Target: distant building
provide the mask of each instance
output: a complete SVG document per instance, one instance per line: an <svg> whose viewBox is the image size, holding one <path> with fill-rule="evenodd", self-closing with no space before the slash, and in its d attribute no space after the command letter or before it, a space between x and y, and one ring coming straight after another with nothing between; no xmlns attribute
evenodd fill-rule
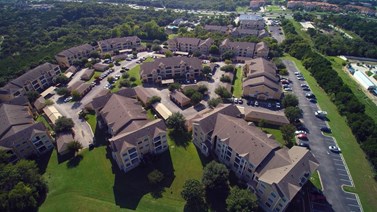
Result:
<svg viewBox="0 0 377 212"><path fill-rule="evenodd" d="M12 161L23 158L27 158L33 155L37 155L38 156L45 153L49 150L53 148L52 140L48 134L47 130L42 123L35 123L32 114L29 107L25 106L14 105L8 104L0 104L0 149L4 150L12 156Z"/></svg>
<svg viewBox="0 0 377 212"><path fill-rule="evenodd" d="M85 81L89 81L92 77L94 75L95 71L94 69L86 69L85 71L84 69L84 73L81 75L80 79Z"/></svg>
<svg viewBox="0 0 377 212"><path fill-rule="evenodd" d="M262 58L257 58L245 63L249 66L249 70L244 73L245 78L243 82L243 96L248 97L252 97L263 100L270 99L275 99L277 100L281 98L282 94L282 89L279 81L279 77L277 75L277 68L273 63Z"/></svg>
<svg viewBox="0 0 377 212"><path fill-rule="evenodd" d="M251 0L250 3L250 5L249 5L252 10L259 10L260 8L261 7L265 5L266 3L266 1L264 0Z"/></svg>
<svg viewBox="0 0 377 212"><path fill-rule="evenodd" d="M74 64L72 63L76 60L79 61L85 58L89 58L91 52L94 51L95 51L95 47L92 46L88 44L83 44L85 45L82 45L70 48L61 52L54 56L60 66L63 67L69 67Z"/></svg>
<svg viewBox="0 0 377 212"><path fill-rule="evenodd" d="M360 85L362 85L362 87L368 90L372 90L376 88L377 88L377 85L368 78L368 76L361 71L356 71L353 75L355 79L359 82Z"/></svg>
<svg viewBox="0 0 377 212"><path fill-rule="evenodd" d="M53 79L61 73L60 66L49 63L45 63L38 66L28 71L24 74L6 84L4 87L0 88L0 100L4 101L8 101L16 97L24 94L29 91L36 91L40 93L42 92L53 84Z"/></svg>
<svg viewBox="0 0 377 212"><path fill-rule="evenodd" d="M98 45L100 49L103 53L108 52L119 50L130 49L137 48L141 46L141 39L136 36L132 36L128 37L112 38L106 40L98 41Z"/></svg>
<svg viewBox="0 0 377 212"><path fill-rule="evenodd" d="M211 152L221 164L225 165L234 172L237 177L258 197L259 206L266 211L284 211L289 203L301 189L308 180L313 172L318 168L319 164L315 157L305 148L295 146L290 149L281 146L275 141L269 137L260 129L247 123L237 116L237 107L234 105L219 105L218 108L204 114L193 120L192 124L193 128L193 142L198 149L207 157Z"/></svg>
<svg viewBox="0 0 377 212"><path fill-rule="evenodd" d="M249 29L260 30L265 28L265 22L263 18L263 17L256 15L251 15L241 14L239 17L239 22L240 26L238 26L242 29Z"/></svg>
<svg viewBox="0 0 377 212"><path fill-rule="evenodd" d="M225 26L215 25L206 25L202 28L205 30L211 32L217 33L228 34L232 31L233 27L232 25Z"/></svg>
<svg viewBox="0 0 377 212"><path fill-rule="evenodd" d="M167 41L168 45L168 49L174 52L175 51L179 51L192 53L197 51L205 55L209 53L209 48L213 45L214 41L210 38L203 40L196 38L182 37L178 38L174 38Z"/></svg>
<svg viewBox="0 0 377 212"><path fill-rule="evenodd" d="M140 76L143 82L160 82L165 79L179 78L183 78L192 79L199 76L202 72L202 63L200 59L194 57L190 58L184 57L169 57L167 58L159 58L152 62L142 63L140 70Z"/></svg>

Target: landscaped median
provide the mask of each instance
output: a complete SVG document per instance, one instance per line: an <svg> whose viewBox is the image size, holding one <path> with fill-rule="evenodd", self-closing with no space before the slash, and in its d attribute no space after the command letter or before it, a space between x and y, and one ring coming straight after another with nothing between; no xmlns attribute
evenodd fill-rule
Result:
<svg viewBox="0 0 377 212"><path fill-rule="evenodd" d="M236 72L233 86L233 96L239 98L242 96L242 80L243 76L242 72L242 68L240 66L235 68Z"/></svg>
<svg viewBox="0 0 377 212"><path fill-rule="evenodd" d="M343 156L351 173L355 188L345 187L345 190L354 192L358 194L364 210L367 211L377 211L377 184L374 178L374 173L364 153L357 142L351 130L348 126L345 118L339 114L336 106L332 102L330 98L322 88L318 85L316 81L304 67L299 60L290 56L286 56L283 58L293 61L305 78L310 87L317 98L321 109L328 112L329 124L332 130L332 134L338 142L337 142L342 151ZM329 176L321 176L324 177L331 177Z"/></svg>

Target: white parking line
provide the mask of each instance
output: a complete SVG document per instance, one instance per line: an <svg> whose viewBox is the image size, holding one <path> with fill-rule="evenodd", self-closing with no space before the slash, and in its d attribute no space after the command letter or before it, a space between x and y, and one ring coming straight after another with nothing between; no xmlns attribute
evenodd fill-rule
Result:
<svg viewBox="0 0 377 212"><path fill-rule="evenodd" d="M358 207L359 209L359 205L352 204L348 204L349 206L354 207Z"/></svg>
<svg viewBox="0 0 377 212"><path fill-rule="evenodd" d="M337 166L343 166L344 168L344 164L341 164L333 163Z"/></svg>
<svg viewBox="0 0 377 212"><path fill-rule="evenodd" d="M345 169L338 169L336 170L347 172Z"/></svg>
<svg viewBox="0 0 377 212"><path fill-rule="evenodd" d="M358 201L354 198L346 198L346 199L354 201Z"/></svg>
<svg viewBox="0 0 377 212"><path fill-rule="evenodd" d="M342 181L348 182L352 182L349 180L343 179L339 179Z"/></svg>
<svg viewBox="0 0 377 212"><path fill-rule="evenodd" d="M339 161L343 161L341 159L333 158L333 160Z"/></svg>
<svg viewBox="0 0 377 212"><path fill-rule="evenodd" d="M348 174L343 174L337 173L342 176L347 176L348 178Z"/></svg>

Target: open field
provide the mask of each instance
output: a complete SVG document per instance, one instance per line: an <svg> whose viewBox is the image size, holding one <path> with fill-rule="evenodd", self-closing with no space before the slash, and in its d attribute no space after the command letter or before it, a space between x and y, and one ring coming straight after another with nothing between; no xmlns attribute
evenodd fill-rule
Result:
<svg viewBox="0 0 377 212"><path fill-rule="evenodd" d="M311 177L310 176L310 181L312 182L315 187L321 190L322 190L322 188L319 175L317 170L316 173L315 171Z"/></svg>
<svg viewBox="0 0 377 212"><path fill-rule="evenodd" d="M40 211L116 211L123 210L127 211L131 210L142 211L182 211L185 203L180 195L184 182L188 179L200 179L202 175L202 163L194 145L189 141L184 141L180 140L175 142L169 137L168 141L170 150L152 160L152 164L141 166L125 174L119 170L116 164L112 161L110 153L106 146L100 146L91 151L83 150L75 160L58 163L56 150L54 150L48 163L46 171L43 175L47 181L49 186L49 192L45 201L40 208ZM150 185L147 179L147 174L156 168L165 174L164 181L159 185Z"/></svg>
<svg viewBox="0 0 377 212"><path fill-rule="evenodd" d="M282 11L281 7L277 5L268 5L267 7L266 5L266 10L267 12L271 12Z"/></svg>
<svg viewBox="0 0 377 212"><path fill-rule="evenodd" d="M335 70L342 79L345 84L351 89L354 94L365 107L365 113L369 116L377 123L377 106L364 92L360 87L360 85L347 73L342 69L343 67L342 63L344 62L343 60L337 57L327 57L332 64L333 69Z"/></svg>
<svg viewBox="0 0 377 212"><path fill-rule="evenodd" d="M346 190L354 192L358 194L360 198L364 211L377 211L377 199L375 198L377 195L377 184L373 177L375 176L372 168L367 160L365 155L356 140L346 122L346 119L338 113L336 106L331 102L330 98L319 86L316 81L304 67L300 61L290 56L287 55L283 58L291 60L296 63L296 65L303 75L318 100L321 109L328 112L327 116L330 121L328 122L332 130L332 134L335 138L339 146L342 150L342 154L347 164L355 185L355 188L345 189Z"/></svg>
<svg viewBox="0 0 377 212"><path fill-rule="evenodd" d="M233 84L234 82L233 87L233 96L237 97L238 98L242 96L242 69L241 67L237 67L236 70L235 78Z"/></svg>
<svg viewBox="0 0 377 212"><path fill-rule="evenodd" d="M238 6L236 9L236 12L247 12L249 9L249 7L244 6L246 7L242 7Z"/></svg>

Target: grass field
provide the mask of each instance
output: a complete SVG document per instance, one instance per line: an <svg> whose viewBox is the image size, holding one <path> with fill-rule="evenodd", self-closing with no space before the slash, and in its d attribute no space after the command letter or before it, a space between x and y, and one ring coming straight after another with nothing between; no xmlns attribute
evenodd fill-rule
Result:
<svg viewBox="0 0 377 212"><path fill-rule="evenodd" d="M94 114L87 114L86 116L86 120L90 127L91 127L93 134L96 132L96 128L97 124L96 115Z"/></svg>
<svg viewBox="0 0 377 212"><path fill-rule="evenodd" d="M112 162L111 155L106 146L100 146L91 151L85 150L80 153L81 160L76 161L76 166L72 166L72 162L68 162L58 163L56 151L53 152L49 161L46 171L43 175L47 181L49 186L49 192L45 201L40 208L40 211L117 211L121 210L128 211L132 210L141 211L183 211L185 202L180 195L184 182L188 179L200 179L202 175L202 163L194 145L188 141L180 141L176 143L169 136L169 150L161 155L149 165L139 167L125 174L119 170L116 164ZM165 178L161 185L155 186L150 185L147 179L147 174L156 168L164 173Z"/></svg>
<svg viewBox="0 0 377 212"><path fill-rule="evenodd" d="M247 12L249 9L249 7L244 6L246 7L242 7L238 6L236 9L236 12Z"/></svg>
<svg viewBox="0 0 377 212"><path fill-rule="evenodd" d="M262 127L264 128L260 128L266 133L271 134L275 137L275 140L282 146L286 145L285 144L285 141L283 139L282 134L280 130L281 129L269 127Z"/></svg>
<svg viewBox="0 0 377 212"><path fill-rule="evenodd" d="M92 82L104 72L95 71L93 75L89 81L87 82Z"/></svg>
<svg viewBox="0 0 377 212"><path fill-rule="evenodd" d="M316 172L314 172L310 179L310 180L316 188L317 188L321 190L322 190L322 188L319 175L318 173L318 169Z"/></svg>
<svg viewBox="0 0 377 212"><path fill-rule="evenodd" d="M237 67L236 70L235 78L233 84L234 82L233 87L233 96L237 97L238 98L242 96L242 69L241 67Z"/></svg>
<svg viewBox="0 0 377 212"><path fill-rule="evenodd" d="M374 175L373 170L356 140L346 122L345 117L340 116L335 105L331 101L329 97L319 86L316 81L303 66L300 61L290 56L285 56L285 58L293 61L304 76L312 91L316 96L321 109L328 112L329 124L332 130L332 134L335 138L339 146L342 150L342 153L346 161L354 182L356 188L346 188L346 190L355 192L359 195L364 211L377 211L377 189L377 182L373 179ZM321 177L327 177L326 175Z"/></svg>
<svg viewBox="0 0 377 212"><path fill-rule="evenodd" d="M178 36L178 34L169 34L168 37L168 39L172 39Z"/></svg>
<svg viewBox="0 0 377 212"><path fill-rule="evenodd" d="M271 12L282 11L281 7L277 5L268 5L267 7L266 5L266 10L267 12Z"/></svg>
<svg viewBox="0 0 377 212"><path fill-rule="evenodd" d="M46 128L50 130L51 131L53 131L53 128L52 127L45 118L41 115L39 115L36 120L36 121L44 124Z"/></svg>
<svg viewBox="0 0 377 212"><path fill-rule="evenodd" d="M153 109L148 109L147 112L147 118L150 120L154 120L157 119L153 116L155 115L152 110Z"/></svg>
<svg viewBox="0 0 377 212"><path fill-rule="evenodd" d="M377 106L364 92L361 88L359 84L353 79L352 80L351 76L342 69L343 67L342 63L344 62L343 60L337 57L328 57L328 58L332 64L333 69L337 71L338 75L342 78L343 82L351 89L354 94L363 105L365 105L365 113L369 116L377 123Z"/></svg>
<svg viewBox="0 0 377 212"><path fill-rule="evenodd" d="M136 81L132 82L135 83L138 85L141 85L140 72L140 65L138 65L128 71L127 73L129 74L129 78L134 77L136 78ZM120 89L119 86L120 82L122 79L122 78L118 80L114 83L114 86L112 90L110 91L115 92L116 92ZM143 62L150 62L154 61L154 59L150 57L149 57Z"/></svg>

